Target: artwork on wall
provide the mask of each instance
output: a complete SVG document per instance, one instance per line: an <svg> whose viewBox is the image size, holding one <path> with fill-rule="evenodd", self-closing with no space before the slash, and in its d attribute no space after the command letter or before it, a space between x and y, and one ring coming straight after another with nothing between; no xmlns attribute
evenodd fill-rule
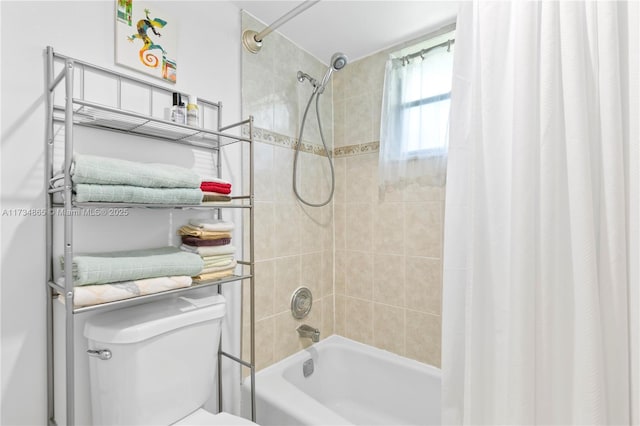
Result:
<svg viewBox="0 0 640 426"><path fill-rule="evenodd" d="M175 83L177 79L177 30L175 21L155 5L159 2L152 2L133 0L116 0L115 29L115 59L116 63L171 82Z"/></svg>

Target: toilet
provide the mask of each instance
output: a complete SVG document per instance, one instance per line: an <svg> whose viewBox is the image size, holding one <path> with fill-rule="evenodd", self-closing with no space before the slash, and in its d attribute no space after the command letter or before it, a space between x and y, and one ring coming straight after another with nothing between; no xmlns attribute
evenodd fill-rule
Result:
<svg viewBox="0 0 640 426"><path fill-rule="evenodd" d="M173 298L97 314L86 320L84 334L88 341L88 348L92 414L94 425L180 425L184 426L225 425L256 425L250 421L227 413L213 414L201 408L216 386L215 379L222 320L225 314L225 300L223 295L214 295Z"/></svg>

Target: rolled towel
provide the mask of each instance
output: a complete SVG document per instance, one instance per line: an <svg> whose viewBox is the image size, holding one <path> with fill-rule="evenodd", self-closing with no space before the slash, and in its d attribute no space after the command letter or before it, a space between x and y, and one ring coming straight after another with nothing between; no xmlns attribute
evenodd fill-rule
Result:
<svg viewBox="0 0 640 426"><path fill-rule="evenodd" d="M189 220L189 224L198 228L208 231L228 232L234 230L234 224L235 223L221 220L201 219L194 218Z"/></svg>
<svg viewBox="0 0 640 426"><path fill-rule="evenodd" d="M170 164L148 163L143 163L113 158L75 153L71 171L72 178L74 183L113 185L127 185L151 188L200 188L201 180L199 175L191 170Z"/></svg>
<svg viewBox="0 0 640 426"><path fill-rule="evenodd" d="M217 246L230 244L231 238L203 239L198 237L188 236L182 236L181 239L183 244L199 247L197 246Z"/></svg>
<svg viewBox="0 0 640 426"><path fill-rule="evenodd" d="M202 257L219 255L228 254L235 254L236 249L233 245L215 246L208 246L194 247L182 244L180 247L183 250L187 252L197 254Z"/></svg>

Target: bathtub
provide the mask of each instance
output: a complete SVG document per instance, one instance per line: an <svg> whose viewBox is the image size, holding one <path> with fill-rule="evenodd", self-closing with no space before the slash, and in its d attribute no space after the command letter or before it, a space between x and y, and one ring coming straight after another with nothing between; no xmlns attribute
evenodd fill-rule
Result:
<svg viewBox="0 0 640 426"><path fill-rule="evenodd" d="M440 425L440 369L338 336L333 335L261 371L256 374L256 422L262 426L345 425ZM243 407L245 416L248 412L249 381L247 377L242 387ZM314 371L306 378L303 373L303 362L313 360Z"/></svg>

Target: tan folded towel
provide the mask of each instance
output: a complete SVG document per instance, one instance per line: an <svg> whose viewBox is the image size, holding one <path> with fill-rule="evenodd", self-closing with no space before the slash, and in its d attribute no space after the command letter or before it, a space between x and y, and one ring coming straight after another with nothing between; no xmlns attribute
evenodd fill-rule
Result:
<svg viewBox="0 0 640 426"><path fill-rule="evenodd" d="M228 202L232 201L230 196L214 192L209 192L203 191L203 196L202 201L205 202Z"/></svg>
<svg viewBox="0 0 640 426"><path fill-rule="evenodd" d="M192 277L194 283L200 283L206 281L220 279L233 275L234 270L233 269L229 269L217 272L208 273L202 274Z"/></svg>
<svg viewBox="0 0 640 426"><path fill-rule="evenodd" d="M185 225L178 229L178 235L183 236L192 236L199 237L203 239L210 239L231 238L231 232L212 231L208 231L191 225Z"/></svg>

